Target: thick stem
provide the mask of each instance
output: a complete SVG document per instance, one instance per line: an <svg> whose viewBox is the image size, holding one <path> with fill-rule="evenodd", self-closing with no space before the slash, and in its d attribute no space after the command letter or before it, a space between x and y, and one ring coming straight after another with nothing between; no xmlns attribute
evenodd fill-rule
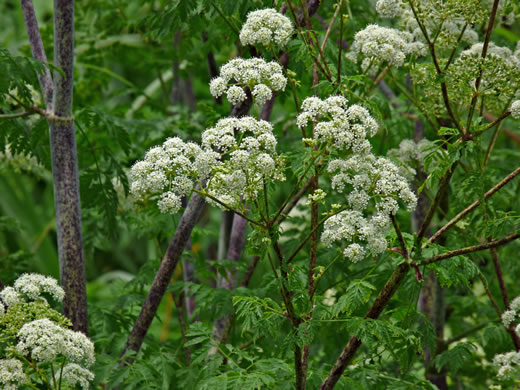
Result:
<svg viewBox="0 0 520 390"><path fill-rule="evenodd" d="M156 314L159 305L168 287L171 277L189 239L192 231L201 214L205 201L199 194L194 193L191 198L181 218L176 231L168 247L158 271L154 279L153 283L126 343L121 355L123 357L128 350L138 352L144 340L144 338ZM133 359L125 359L124 363L132 364Z"/></svg>
<svg viewBox="0 0 520 390"><path fill-rule="evenodd" d="M88 330L85 271L82 242L82 235L78 167L74 126L72 115L74 44L74 2L70 0L54 0L54 65L62 70L63 74L57 71L54 72L54 88L52 110L52 115L49 116L52 168L56 214L56 220L61 283L65 291L65 297L63 302L64 314L71 319L74 329L87 334Z"/></svg>

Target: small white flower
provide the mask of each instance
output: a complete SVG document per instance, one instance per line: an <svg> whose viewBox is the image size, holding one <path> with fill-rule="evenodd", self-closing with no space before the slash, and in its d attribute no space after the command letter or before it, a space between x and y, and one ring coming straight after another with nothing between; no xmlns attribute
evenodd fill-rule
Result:
<svg viewBox="0 0 520 390"><path fill-rule="evenodd" d="M272 92L270 88L263 84L259 84L254 87L252 94L255 97L256 101L259 105L264 105L267 100L271 99L272 95Z"/></svg>
<svg viewBox="0 0 520 390"><path fill-rule="evenodd" d="M23 297L12 287L8 286L10 287L6 287L1 291L0 292L0 297L2 300L8 307L13 306L24 301Z"/></svg>
<svg viewBox="0 0 520 390"><path fill-rule="evenodd" d="M83 363L89 366L93 364L95 360L94 353L94 347L91 341L82 333L63 328L48 319L40 319L24 324L17 336L19 341L16 347L16 352L24 356L29 356L33 359L40 362L53 362L60 354L72 362Z"/></svg>
<svg viewBox="0 0 520 390"><path fill-rule="evenodd" d="M239 38L243 45L253 45L260 44L266 46L273 44L282 46L286 45L293 32L293 27L291 21L286 17L273 9L264 9L250 12L247 16L247 19L240 32Z"/></svg>
<svg viewBox="0 0 520 390"><path fill-rule="evenodd" d="M515 100L511 105L510 109L511 113L511 116L515 119L520 119L520 100Z"/></svg>
<svg viewBox="0 0 520 390"><path fill-rule="evenodd" d="M172 192L167 192L162 194L160 199L157 203L159 210L163 213L170 213L175 214L182 206L181 202L181 198Z"/></svg>
<svg viewBox="0 0 520 390"><path fill-rule="evenodd" d="M24 295L33 300L39 299L42 293L49 293L57 302L62 302L65 295L63 288L59 286L57 280L51 277L38 274L29 274L25 273L18 278L14 283L14 287L19 293Z"/></svg>
<svg viewBox="0 0 520 390"><path fill-rule="evenodd" d="M350 150L362 154L370 152L370 145L366 139L367 135L374 136L378 129L378 125L375 120L364 107L357 105L347 106L348 100L341 96L332 96L324 100L314 97L310 97L304 100L302 104L301 111L297 118L297 125L302 128L307 126L311 122L315 123L314 134L314 138L319 142L330 144L331 146L340 150Z"/></svg>
<svg viewBox="0 0 520 390"><path fill-rule="evenodd" d="M516 312L513 310L508 310L504 312L501 317L503 325L507 328L512 324L515 319L516 315Z"/></svg>
<svg viewBox="0 0 520 390"><path fill-rule="evenodd" d="M365 250L359 244L355 243L350 245L344 250L343 254L346 258L351 260L353 262L357 262L363 259L365 255Z"/></svg>
<svg viewBox="0 0 520 390"><path fill-rule="evenodd" d="M407 55L416 54L424 55L426 51L426 46L419 42L413 42L413 35L407 32L391 28L383 27L373 24L355 34L354 41L346 58L356 63L360 54L369 61L369 65L375 65L388 64L398 68L403 65Z"/></svg>
<svg viewBox="0 0 520 390"><path fill-rule="evenodd" d="M71 363L63 367L62 377L64 381L75 387L78 383L82 389L88 390L91 382L95 377L93 373L77 364Z"/></svg>
<svg viewBox="0 0 520 390"><path fill-rule="evenodd" d="M24 372L23 367L23 363L16 359L0 359L0 380L1 388L5 390L14 390L19 388L19 385L21 385L27 381L27 378Z"/></svg>
<svg viewBox="0 0 520 390"><path fill-rule="evenodd" d="M246 94L242 88L237 86L233 86L228 89L227 94L228 95L226 95L231 104L236 105L247 99L247 95Z"/></svg>
<svg viewBox="0 0 520 390"><path fill-rule="evenodd" d="M376 11L383 17L391 18L399 16L403 10L404 6L405 6L402 0L378 0L376 4Z"/></svg>
<svg viewBox="0 0 520 390"><path fill-rule="evenodd" d="M220 68L220 76L212 80L210 84L210 92L215 97L219 97L225 93L229 101L233 104L237 104L245 100L247 96L244 88L248 87L254 96L261 105L272 96L273 91L285 90L287 79L283 74L283 70L280 64L273 61L268 63L261 58L241 59L243 58L234 58Z"/></svg>
<svg viewBox="0 0 520 390"><path fill-rule="evenodd" d="M330 288L325 291L324 296L322 303L327 306L332 306L336 303L336 299L335 296L337 292L338 291L334 288Z"/></svg>

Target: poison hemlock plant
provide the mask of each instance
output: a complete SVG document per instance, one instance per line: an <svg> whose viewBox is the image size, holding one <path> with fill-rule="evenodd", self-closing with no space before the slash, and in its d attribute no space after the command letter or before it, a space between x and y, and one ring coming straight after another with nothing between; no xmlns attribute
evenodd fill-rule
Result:
<svg viewBox="0 0 520 390"><path fill-rule="evenodd" d="M21 187L0 198L0 215L24 195L52 205L53 194L38 195L49 183L50 156L41 139L48 119L53 138L58 127L78 136L78 163L82 192L91 335L96 347L98 364L93 363L93 345L44 299L62 300L63 292L52 279L26 274L1 292L0 341L6 357L0 360L0 375L6 386L73 387L176 389L385 389L513 388L520 372L520 306L516 281L520 232L518 121L520 117L520 86L519 5L511 0L355 0L287 2L262 0L246 1L139 2L132 0L124 4L86 0L89 12L78 6L74 112L69 98L54 116L50 87L65 80L72 91L72 61L58 44L57 69L48 66L42 49L34 55L41 63L0 51L0 75L0 117L6 125L6 137L0 131L0 190ZM46 213L36 232L28 233L23 253L37 250L43 237L54 239L53 214ZM0 229L0 261L11 261L16 232ZM33 49L42 47L38 43L31 1L21 1ZM86 328L86 310L66 310L65 315ZM58 21L71 5L56 0ZM76 183L74 162L65 178ZM81 238L68 241L81 253ZM63 192L56 191L57 205L64 203ZM77 205L77 185L69 200ZM44 100L38 102L38 77ZM58 88L54 101L67 91ZM40 39L49 39L44 26Z"/></svg>

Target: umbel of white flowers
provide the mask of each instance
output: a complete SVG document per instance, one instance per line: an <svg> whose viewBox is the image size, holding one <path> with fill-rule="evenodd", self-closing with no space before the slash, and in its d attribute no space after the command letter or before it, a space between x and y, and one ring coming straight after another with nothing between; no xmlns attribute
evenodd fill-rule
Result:
<svg viewBox="0 0 520 390"><path fill-rule="evenodd" d="M285 46L289 40L294 30L291 21L285 16L273 9L263 9L249 12L247 19L240 32L239 37L242 45L262 45L268 47L272 45Z"/></svg>
<svg viewBox="0 0 520 390"><path fill-rule="evenodd" d="M248 117L236 118L220 119L214 127L207 129L202 133L202 146L192 143L186 143L177 137L166 140L162 146L154 147L147 152L143 161L136 162L131 170L131 192L138 201L148 198L156 200L161 213L175 213L181 208L181 197L189 195L195 184L199 183L208 194L230 207L241 207L241 199L248 200L255 199L258 192L263 189L263 180L283 180L282 161L276 152L276 140L269 122ZM221 203L208 198L208 202L223 208Z"/></svg>
<svg viewBox="0 0 520 390"><path fill-rule="evenodd" d="M426 46L420 42L414 41L413 35L405 31L380 26L373 24L355 34L354 41L350 51L346 56L350 61L357 62L360 55L363 59L362 66L363 70L367 70L373 66L378 66L384 64L391 65L395 67L399 67L403 65L407 55L416 53L422 55L426 54Z"/></svg>
<svg viewBox="0 0 520 390"><path fill-rule="evenodd" d="M297 119L298 126L305 127L311 122L315 125L313 143L324 144L335 151L352 153L348 159L334 159L330 161L327 170L331 176L333 189L341 193L348 192L346 204L349 207L326 220L321 238L325 246L331 246L335 241L348 244L343 252L344 256L354 262L362 260L368 252L375 255L381 253L387 248L386 233L390 225L390 214L395 214L399 208L398 200L404 202L409 210L415 209L416 197L410 189L405 178L399 174L399 169L386 158L374 156L371 152L371 146L366 137L375 135L378 129L377 123L365 108L358 105L348 106L348 100L341 96L333 96L324 100L314 97L306 99L302 104L302 109ZM369 208L374 208L376 212L369 216Z"/></svg>
<svg viewBox="0 0 520 390"><path fill-rule="evenodd" d="M284 90L288 81L283 74L282 66L278 63L273 61L267 62L261 58L241 59L243 58L234 58L221 67L219 76L210 81L210 92L215 97L219 97L225 93L228 100L234 105L241 103L247 99L246 87L250 91L256 103L262 105L272 97L273 91L277 91Z"/></svg>

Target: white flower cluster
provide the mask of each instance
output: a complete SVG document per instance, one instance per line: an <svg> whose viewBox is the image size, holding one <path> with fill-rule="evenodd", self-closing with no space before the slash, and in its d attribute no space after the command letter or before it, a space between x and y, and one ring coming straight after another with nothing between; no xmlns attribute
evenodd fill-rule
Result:
<svg viewBox="0 0 520 390"><path fill-rule="evenodd" d="M212 196L232 207L240 207L242 198L246 200L255 199L259 190L263 189L263 179L276 180L284 180L281 170L281 160L275 151L277 142L270 123L262 120L258 121L250 117L220 119L215 126L204 131L202 135L202 146L192 143L185 143L179 138L170 138L161 146L150 149L143 160L136 163L131 170L131 193L138 201L150 197L157 200L158 208L164 213L175 213L181 208L181 197L190 195L195 183L202 184L207 181L205 190ZM212 204L215 200L207 199Z"/></svg>
<svg viewBox="0 0 520 390"><path fill-rule="evenodd" d="M246 88L250 90L255 102L262 105L272 97L272 92L286 89L287 80L283 73L281 65L276 62L272 61L268 63L263 59L259 58L244 59L240 58L235 58L230 61L220 68L220 76L213 79L210 83L210 92L215 97L219 97L225 93L229 101L234 105L238 104L247 99Z"/></svg>
<svg viewBox="0 0 520 390"><path fill-rule="evenodd" d="M331 149L344 152L353 152L349 159L335 159L329 162L328 171L332 178L332 188L340 192L348 191L347 200L348 209L340 212L327 220L324 225L324 231L321 237L324 244L329 247L335 242L346 242L350 244L344 249L343 255L356 263L365 257L366 249L359 243L366 242L368 251L373 254L383 253L387 246L385 234L390 225L390 214L395 214L399 207L398 200L404 202L410 210L414 208L417 200L404 177L400 175L397 167L387 159L375 157L371 152L371 146L366 137L375 135L378 129L377 123L365 108L358 105L347 106L348 100L341 96L333 96L324 100L314 97L306 98L302 104L302 109L297 119L297 126L306 127L311 121L314 125L314 142L327 144ZM365 215L370 207L375 207L375 214L370 217Z"/></svg>
<svg viewBox="0 0 520 390"><path fill-rule="evenodd" d="M8 286L3 289L0 293L0 297L4 304L8 307L13 306L19 303L24 302L23 297L12 287Z"/></svg>
<svg viewBox="0 0 520 390"><path fill-rule="evenodd" d="M56 280L51 277L33 273L33 274L24 273L14 282L14 289L21 294L22 294L31 300L36 300L40 297L42 293L49 293L57 302L62 302L65 294L63 288L59 286Z"/></svg>
<svg viewBox="0 0 520 390"><path fill-rule="evenodd" d="M399 208L398 201L402 201L410 211L415 208L417 200L415 195L410 189L407 182L399 173L399 169L390 161L382 157L377 158L371 154L362 155L356 154L346 160L334 159L329 163L328 171L332 176L332 187L339 192L344 192L347 187L350 191L347 197L347 204L350 208L331 217L325 222L322 237L323 245L330 246L335 242L343 242L350 243L343 252L344 256L354 262L361 260L366 254L365 248L361 246L359 242L366 242L366 247L372 255L380 254L387 248L386 233L391 224L389 214L395 214ZM371 206L375 206L375 213L369 217L365 215Z"/></svg>
<svg viewBox="0 0 520 390"><path fill-rule="evenodd" d="M44 299L41 294L46 293L53 297L56 301L61 302L65 296L64 291L58 284L54 278L38 274L32 274L24 273L15 282L13 287L5 287L0 293L0 297L5 305L9 306L13 306L19 303L26 302L26 298L33 301L40 299ZM1 306L0 311L2 311Z"/></svg>
<svg viewBox="0 0 520 390"><path fill-rule="evenodd" d="M493 363L497 366L498 370L497 377L500 379L504 379L515 378L519 374L520 370L520 352L513 351L508 353L500 354L496 355L493 360Z"/></svg>
<svg viewBox="0 0 520 390"><path fill-rule="evenodd" d="M416 174L416 168L420 168L424 167L424 162L425 158L429 153L429 149L432 147L433 143L423 137L419 142L409 139L402 140L398 149L392 149L388 151L387 156L394 158L399 161L400 174L410 179Z"/></svg>
<svg viewBox="0 0 520 390"><path fill-rule="evenodd" d="M476 79L481 75L481 81L479 92L481 95L486 96L486 103L488 107L495 102L497 103L491 107L497 111L503 109L503 105L512 99L520 88L520 51L517 56L509 48L497 46L493 42L489 42L487 54L484 60L481 56L483 43L476 43L470 49L464 50L453 64L448 74L458 83L457 88L475 88Z"/></svg>
<svg viewBox="0 0 520 390"><path fill-rule="evenodd" d="M363 70L369 70L373 65L378 66L384 64L388 64L398 68L403 65L407 55L415 54L424 55L426 52L426 46L422 43L413 40L413 35L405 31L380 26L373 24L355 34L354 41L349 52L346 57L353 62L358 62L358 58L361 54L363 58L362 66Z"/></svg>
<svg viewBox="0 0 520 390"><path fill-rule="evenodd" d="M252 45L259 44L267 46L274 44L281 46L285 46L290 38L294 30L291 21L286 17L273 9L264 9L250 12L247 16L247 19L240 32L239 38L243 45Z"/></svg>
<svg viewBox="0 0 520 390"><path fill-rule="evenodd" d="M400 16L403 11L405 4L400 0L378 0L376 4L376 12L383 17L392 18Z"/></svg>
<svg viewBox="0 0 520 390"><path fill-rule="evenodd" d="M17 337L19 341L16 347L16 352L24 356L27 356L36 361L41 362L51 362L55 361L57 357L62 356L68 360L75 363L80 363L89 368L95 362L94 349L94 345L83 333L60 327L50 320L45 318L26 323L19 331Z"/></svg>
<svg viewBox="0 0 520 390"><path fill-rule="evenodd" d="M276 152L276 146L277 142L269 122L248 117L240 118L227 118L219 120L214 127L206 130L202 135L202 144L205 150L217 150L221 155L220 161L212 163L213 173L207 184L206 190L209 194L228 205L235 207L241 207L241 199L247 200L256 199L257 193L263 189L263 181L265 177L271 180L285 180L281 170L281 161ZM207 200L211 203L216 203L210 199ZM217 202L217 206L222 207Z"/></svg>
<svg viewBox="0 0 520 390"><path fill-rule="evenodd" d="M15 99L22 100L19 92L17 87L8 89L9 94L5 94L5 103L15 106L19 106L19 102ZM40 92L36 90L33 86L29 84L25 84L25 87L28 89L31 96L30 98L33 105L37 106L41 106L43 104L43 100Z"/></svg>
<svg viewBox="0 0 520 390"><path fill-rule="evenodd" d="M502 320L503 325L507 328L515 321L516 317L520 315L520 295L513 300L510 304L509 310L507 310L503 313L501 318Z"/></svg>
<svg viewBox="0 0 520 390"><path fill-rule="evenodd" d="M0 384L2 389L7 390L16 390L21 385L27 381L27 377L24 372L22 362L16 359L0 359Z"/></svg>
<svg viewBox="0 0 520 390"><path fill-rule="evenodd" d="M166 140L162 145L150 149L146 154L144 160L136 162L131 169L130 176L131 181L130 192L136 200L142 200L149 196L157 200L158 208L164 213L176 213L181 207L181 197L191 194L194 184L194 176L203 179L207 176L207 172L219 156L215 153L203 153L198 145L190 142L186 143L177 136ZM202 165L206 168L201 169Z"/></svg>
<svg viewBox="0 0 520 390"><path fill-rule="evenodd" d="M314 138L319 142L331 144L336 148L342 150L351 150L357 153L367 153L370 149L370 144L366 139L367 136L374 136L378 129L378 125L375 120L364 107L357 105L347 106L348 100L341 96L333 96L323 100L313 96L305 99L302 104L301 111L297 118L297 125L302 128L307 126L311 122L316 122L314 133Z"/></svg>
<svg viewBox="0 0 520 390"><path fill-rule="evenodd" d="M511 105L510 109L511 115L514 119L520 119L520 100L515 100Z"/></svg>
<svg viewBox="0 0 520 390"><path fill-rule="evenodd" d="M45 172L45 168L43 166L36 157L29 153L13 152L10 144L6 144L4 150L0 152L0 172L4 169L16 172L16 173L25 172L31 173L39 177L43 176Z"/></svg>
<svg viewBox="0 0 520 390"><path fill-rule="evenodd" d="M94 379L95 375L87 369L77 364L73 363L68 363L70 364L65 365L62 372L62 379L69 384L75 388L78 385L80 385L82 389L87 390L90 388L90 382Z"/></svg>

